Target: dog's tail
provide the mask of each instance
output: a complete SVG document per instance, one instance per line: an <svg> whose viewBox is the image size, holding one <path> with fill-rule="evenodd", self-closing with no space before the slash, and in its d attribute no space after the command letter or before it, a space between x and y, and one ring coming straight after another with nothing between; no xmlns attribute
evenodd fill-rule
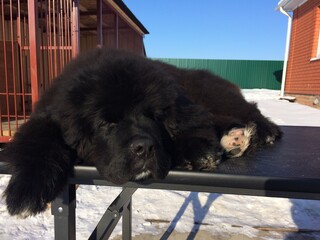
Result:
<svg viewBox="0 0 320 240"><path fill-rule="evenodd" d="M59 193L63 190L72 171L73 164L75 157L74 151L68 146L64 142L61 130L58 124L49 119L41 118L32 118L20 127L19 131L15 134L13 141L7 144L4 150L1 154L8 165L12 177L4 193L8 211L12 215L19 215L23 217L34 215L45 210L48 203L55 199Z"/></svg>

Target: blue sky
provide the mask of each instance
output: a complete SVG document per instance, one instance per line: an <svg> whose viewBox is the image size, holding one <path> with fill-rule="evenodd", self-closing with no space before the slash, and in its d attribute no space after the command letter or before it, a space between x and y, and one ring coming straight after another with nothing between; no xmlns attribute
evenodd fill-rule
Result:
<svg viewBox="0 0 320 240"><path fill-rule="evenodd" d="M148 30L150 34L146 35L144 41L148 57L163 58L189 58L212 59L235 59L258 60L283 60L285 46L287 26L287 17L275 10L278 0L123 0L130 9Z"/></svg>

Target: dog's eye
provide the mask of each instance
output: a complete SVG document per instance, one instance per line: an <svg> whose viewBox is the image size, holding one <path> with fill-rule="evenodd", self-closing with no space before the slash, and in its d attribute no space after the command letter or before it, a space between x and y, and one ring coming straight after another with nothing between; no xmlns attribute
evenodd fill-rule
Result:
<svg viewBox="0 0 320 240"><path fill-rule="evenodd" d="M113 128L117 126L117 124L115 123L108 123L108 128Z"/></svg>
<svg viewBox="0 0 320 240"><path fill-rule="evenodd" d="M106 135L110 134L110 132L118 125L115 123L107 123L101 127L100 130Z"/></svg>
<svg viewBox="0 0 320 240"><path fill-rule="evenodd" d="M113 130L117 125L116 123L108 123L107 127L109 131Z"/></svg>

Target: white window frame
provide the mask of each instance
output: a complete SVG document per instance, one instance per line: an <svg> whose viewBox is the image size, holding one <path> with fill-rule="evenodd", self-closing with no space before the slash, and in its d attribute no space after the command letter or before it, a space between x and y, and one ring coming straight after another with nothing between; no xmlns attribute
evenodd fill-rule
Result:
<svg viewBox="0 0 320 240"><path fill-rule="evenodd" d="M318 43L317 51L316 58L320 59L320 27L319 25L319 30Z"/></svg>
<svg viewBox="0 0 320 240"><path fill-rule="evenodd" d="M320 25L319 23L318 29L319 27L318 31L319 30L318 36L318 40L317 49L316 55L315 57L310 59L310 61L320 60ZM320 14L320 6L318 6L317 13L318 14Z"/></svg>

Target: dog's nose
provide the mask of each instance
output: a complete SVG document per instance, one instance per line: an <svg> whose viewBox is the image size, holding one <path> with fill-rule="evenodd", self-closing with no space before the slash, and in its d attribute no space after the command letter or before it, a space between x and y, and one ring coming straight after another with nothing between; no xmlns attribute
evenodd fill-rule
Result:
<svg viewBox="0 0 320 240"><path fill-rule="evenodd" d="M150 139L144 138L140 138L134 140L131 145L131 151L138 156L141 157L147 158L152 156L154 153L154 145L152 140Z"/></svg>

